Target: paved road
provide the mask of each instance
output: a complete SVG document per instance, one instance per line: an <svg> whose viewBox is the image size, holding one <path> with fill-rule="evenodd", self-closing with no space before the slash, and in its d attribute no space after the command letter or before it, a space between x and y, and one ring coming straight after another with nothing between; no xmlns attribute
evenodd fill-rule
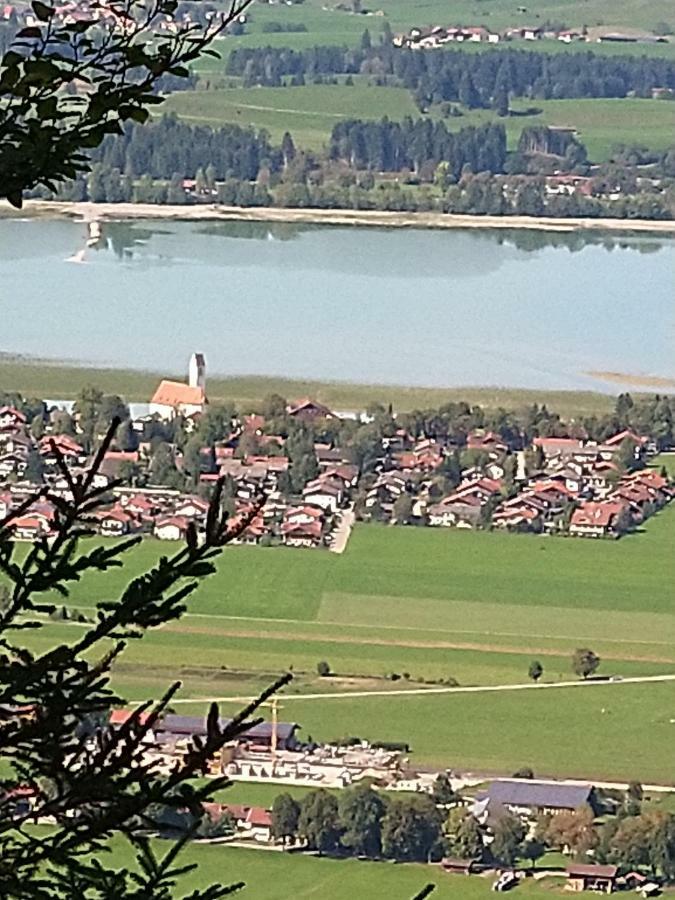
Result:
<svg viewBox="0 0 675 900"><path fill-rule="evenodd" d="M353 506L341 512L339 524L333 534L333 540L330 548L331 552L342 554L346 548L355 519Z"/></svg>
<svg viewBox="0 0 675 900"><path fill-rule="evenodd" d="M442 687L394 689L388 690L328 692L323 693L283 694L284 703L292 701L379 697L392 697L438 694L481 693L491 693L527 690L541 690L561 688L572 688L613 687L630 684L675 682L675 674L660 674L662 675L624 677L613 681L607 680L579 680L541 683L537 684L532 682L497 685ZM172 705L205 702L231 702L244 703L257 699L252 696L220 696L201 698L181 698L172 700Z"/></svg>

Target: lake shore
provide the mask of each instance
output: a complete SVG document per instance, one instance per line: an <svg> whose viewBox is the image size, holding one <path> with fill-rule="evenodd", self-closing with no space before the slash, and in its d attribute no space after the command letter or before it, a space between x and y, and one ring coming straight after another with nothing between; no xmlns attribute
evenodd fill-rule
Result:
<svg viewBox="0 0 675 900"><path fill-rule="evenodd" d="M675 234L675 220L647 220L532 217L522 216L480 216L433 213L416 213L362 210L262 208L245 208L215 205L165 205L122 203L117 204L103 203L26 200L22 211L15 210L5 202L0 203L0 216L62 217L87 221L106 221L140 219L162 219L192 221L259 221L342 226L365 226L403 228L455 229L483 228L494 229L524 229L557 232L594 231L645 233L664 235Z"/></svg>

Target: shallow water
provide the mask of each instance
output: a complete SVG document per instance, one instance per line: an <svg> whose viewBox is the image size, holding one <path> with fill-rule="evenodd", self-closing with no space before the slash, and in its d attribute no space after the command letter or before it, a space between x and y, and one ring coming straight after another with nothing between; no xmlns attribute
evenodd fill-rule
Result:
<svg viewBox="0 0 675 900"><path fill-rule="evenodd" d="M523 231L445 231L315 227L258 223L105 223L99 248L86 247L87 225L60 220L0 221L0 351L181 373L192 350L204 351L211 373L284 375L290 377L427 385L501 385L548 389L585 388L617 390L583 373L600 370L675 378L675 241L666 238L585 236Z"/></svg>

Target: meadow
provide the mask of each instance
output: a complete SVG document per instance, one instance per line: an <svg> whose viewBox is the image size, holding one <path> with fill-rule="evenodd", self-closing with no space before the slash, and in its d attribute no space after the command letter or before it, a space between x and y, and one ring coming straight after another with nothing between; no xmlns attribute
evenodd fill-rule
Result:
<svg viewBox="0 0 675 900"><path fill-rule="evenodd" d="M482 0L457 0L450 10L445 0L384 0L376 4L362 3L365 14L357 15L335 8L338 4L321 0L306 0L302 4L287 6L260 4L251 11L244 35L229 37L219 43L218 49L224 59L236 47L280 46L303 49L320 44L357 46L366 27L376 41L386 21L393 32L407 32L412 26L482 24L493 30L501 30L511 26L551 23L561 23L571 28L607 28L624 31L650 31L664 24L673 26L672 4L667 0L585 0L583 7L571 0L531 0L526 13L519 12L517 3L501 4L487 3ZM662 44L595 44L584 48L598 53L671 56L675 54L675 42ZM508 46L521 46L543 52L573 52L578 46L547 40L543 41L509 42ZM222 61L205 58L198 63L196 69L208 76L222 74ZM305 32L270 33L265 30L272 22L285 26L305 27ZM459 45L464 52L481 52L481 45Z"/></svg>
<svg viewBox="0 0 675 900"><path fill-rule="evenodd" d="M363 410L371 403L392 404L397 411L434 408L452 400L461 400L493 409L501 407L511 409L535 403L544 403L563 416L600 415L610 412L616 400L611 395L587 391L556 391L493 387L406 387L401 385L363 384L293 379L269 376L221 376L209 375L209 398L212 403L231 401L244 409L256 407L268 394L277 393L290 399L310 396L338 410ZM61 362L0 355L0 389L18 392L24 396L75 399L84 387L95 386L105 393L122 395L128 402L148 402L162 378L174 376L183 379L184 372L164 373L116 368L96 368Z"/></svg>
<svg viewBox="0 0 675 900"><path fill-rule="evenodd" d="M180 863L198 863L199 869L185 878L181 886L191 890L214 883L226 884L241 880L247 884L241 896L246 900L287 900L342 900L346 897L357 897L371 900L411 900L427 883L437 886L432 896L436 900L478 900L489 897L493 877L469 878L444 874L437 866L351 860L335 860L278 852L192 844L180 858ZM549 900L560 893L550 885L563 885L556 879L547 879L546 886L528 881L518 887L518 895L531 900ZM118 841L113 841L111 862L122 865L129 863L129 851ZM156 848L161 855L171 844L156 842Z"/></svg>
<svg viewBox="0 0 675 900"><path fill-rule="evenodd" d="M675 560L671 551L675 529L675 510L671 508L652 519L642 532L614 543L483 533L357 525L345 554L242 547L226 548L215 574L198 588L183 619L153 632L141 643L133 642L115 672L116 687L132 701L159 694L176 677L184 684L176 705L186 712L200 713L207 698L221 699L228 711L283 671L292 670L296 678L282 699L283 715L301 723L305 737L332 739L348 736L410 741L416 762L507 773L527 763L539 773L671 781L669 750L675 714L675 683L604 683L587 687L417 695L395 693L402 688L429 689L432 681L482 686L524 683L530 661L538 657L544 666L544 683L573 679L570 660L575 647L590 646L602 657L601 674L621 677L659 675L675 672ZM74 587L67 605L87 611L101 597L114 598L129 578L148 568L167 547L149 539L133 550L124 569L90 577ZM83 626L50 622L28 639L35 650L45 650ZM334 674L319 679L315 664L327 660ZM382 696L361 696L376 689Z"/></svg>
<svg viewBox="0 0 675 900"><path fill-rule="evenodd" d="M344 118L400 120L407 116L416 117L420 115L410 92L401 88L373 86L361 78L353 85L318 85L214 89L181 92L169 96L157 113L174 112L186 121L217 127L228 122L268 130L273 141L280 142L285 131L290 131L297 145L318 151L326 146L335 123ZM622 143L644 145L654 150L661 150L671 145L675 128L675 103L662 100L628 99L570 99L564 100L512 101L512 116L499 120L491 110L467 110L462 117L444 119L447 127L454 130L491 121L505 124L509 149L514 151L523 128L538 125L574 127L588 150L590 158L596 162L606 161L615 146ZM438 110L431 110L430 117L438 118Z"/></svg>

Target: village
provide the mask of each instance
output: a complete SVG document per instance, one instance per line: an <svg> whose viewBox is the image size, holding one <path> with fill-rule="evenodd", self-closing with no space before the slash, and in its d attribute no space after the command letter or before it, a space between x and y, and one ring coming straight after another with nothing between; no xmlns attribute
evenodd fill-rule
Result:
<svg viewBox="0 0 675 900"><path fill-rule="evenodd" d="M485 427L448 431L447 422L430 420L412 427L398 427L407 419L382 409L338 413L308 397L292 403L273 397L266 416L253 410L243 414L209 405L206 390L206 363L202 354L192 354L187 383L163 379L148 404L133 404L127 409L120 398L108 399L127 418L114 445L106 452L96 479L98 489L109 489L109 502L90 516L89 527L104 538L141 534L168 541L184 540L191 525L202 530L215 484L222 480L232 524L243 523L235 543L344 550L355 520L445 528L502 530L578 537L615 538L634 530L673 499L675 489L666 472L647 464L666 444L626 427L600 440L592 439L580 424L569 427L555 420L555 434L529 436L511 423L500 432ZM69 479L83 472L92 461L97 441L74 404L46 401L25 411L8 404L0 408L0 518L11 520L15 540L33 541L50 537L57 512L50 497L69 496Z"/></svg>
<svg viewBox="0 0 675 900"><path fill-rule="evenodd" d="M509 891L526 878L548 879L570 891L610 893L631 890L645 898L660 895L662 880L639 871L639 850L630 849L625 866L602 862L603 851L597 837L608 822L641 821L643 804L650 803L649 789L637 783L611 785L571 780L557 781L536 778L527 768L508 778L494 779L444 770L417 770L411 763L405 746L370 743L353 738L343 744L323 745L300 739L298 724L279 722L274 700L271 720L243 730L212 758L207 777L225 777L245 793L246 785L276 787L279 793L266 805L226 802L228 794L203 804L200 815L168 805L157 811L154 828L160 836L173 839L190 830L197 842L300 853L324 852L338 856L349 855L351 843L340 844L340 831L367 829L376 843L360 852L361 858L386 857L378 832L393 809L413 809L418 817L400 826L414 843L421 828L427 833L420 859L451 875L476 876L491 879L493 891ZM208 738L207 719L168 712L157 718L138 710L115 708L90 732L92 744L102 730L122 746L130 734L141 734L146 763L168 773L184 759L194 741ZM15 820L43 822L35 817L39 789L30 786L16 788L2 800ZM367 826L350 823L348 797L362 805L372 803L379 814ZM0 719L30 718L32 711L25 707L1 707ZM551 851L563 854L565 865L535 864ZM582 851L601 861L576 862ZM636 869L630 867L630 852L637 856ZM228 728L231 720L221 719L218 726Z"/></svg>
<svg viewBox="0 0 675 900"><path fill-rule="evenodd" d="M503 30L492 30L483 25L459 26L447 26L435 25L424 27L414 27L407 33L399 33L393 37L393 46L417 49L430 49L442 47L449 44L478 43L496 44L501 42L520 41L536 42L541 41L556 41L566 44L620 43L637 44L667 43L668 37L644 33L622 32L605 28L593 29L592 35L587 28L573 29L552 25L521 25L509 27ZM526 14L526 8L521 7L522 14Z"/></svg>

